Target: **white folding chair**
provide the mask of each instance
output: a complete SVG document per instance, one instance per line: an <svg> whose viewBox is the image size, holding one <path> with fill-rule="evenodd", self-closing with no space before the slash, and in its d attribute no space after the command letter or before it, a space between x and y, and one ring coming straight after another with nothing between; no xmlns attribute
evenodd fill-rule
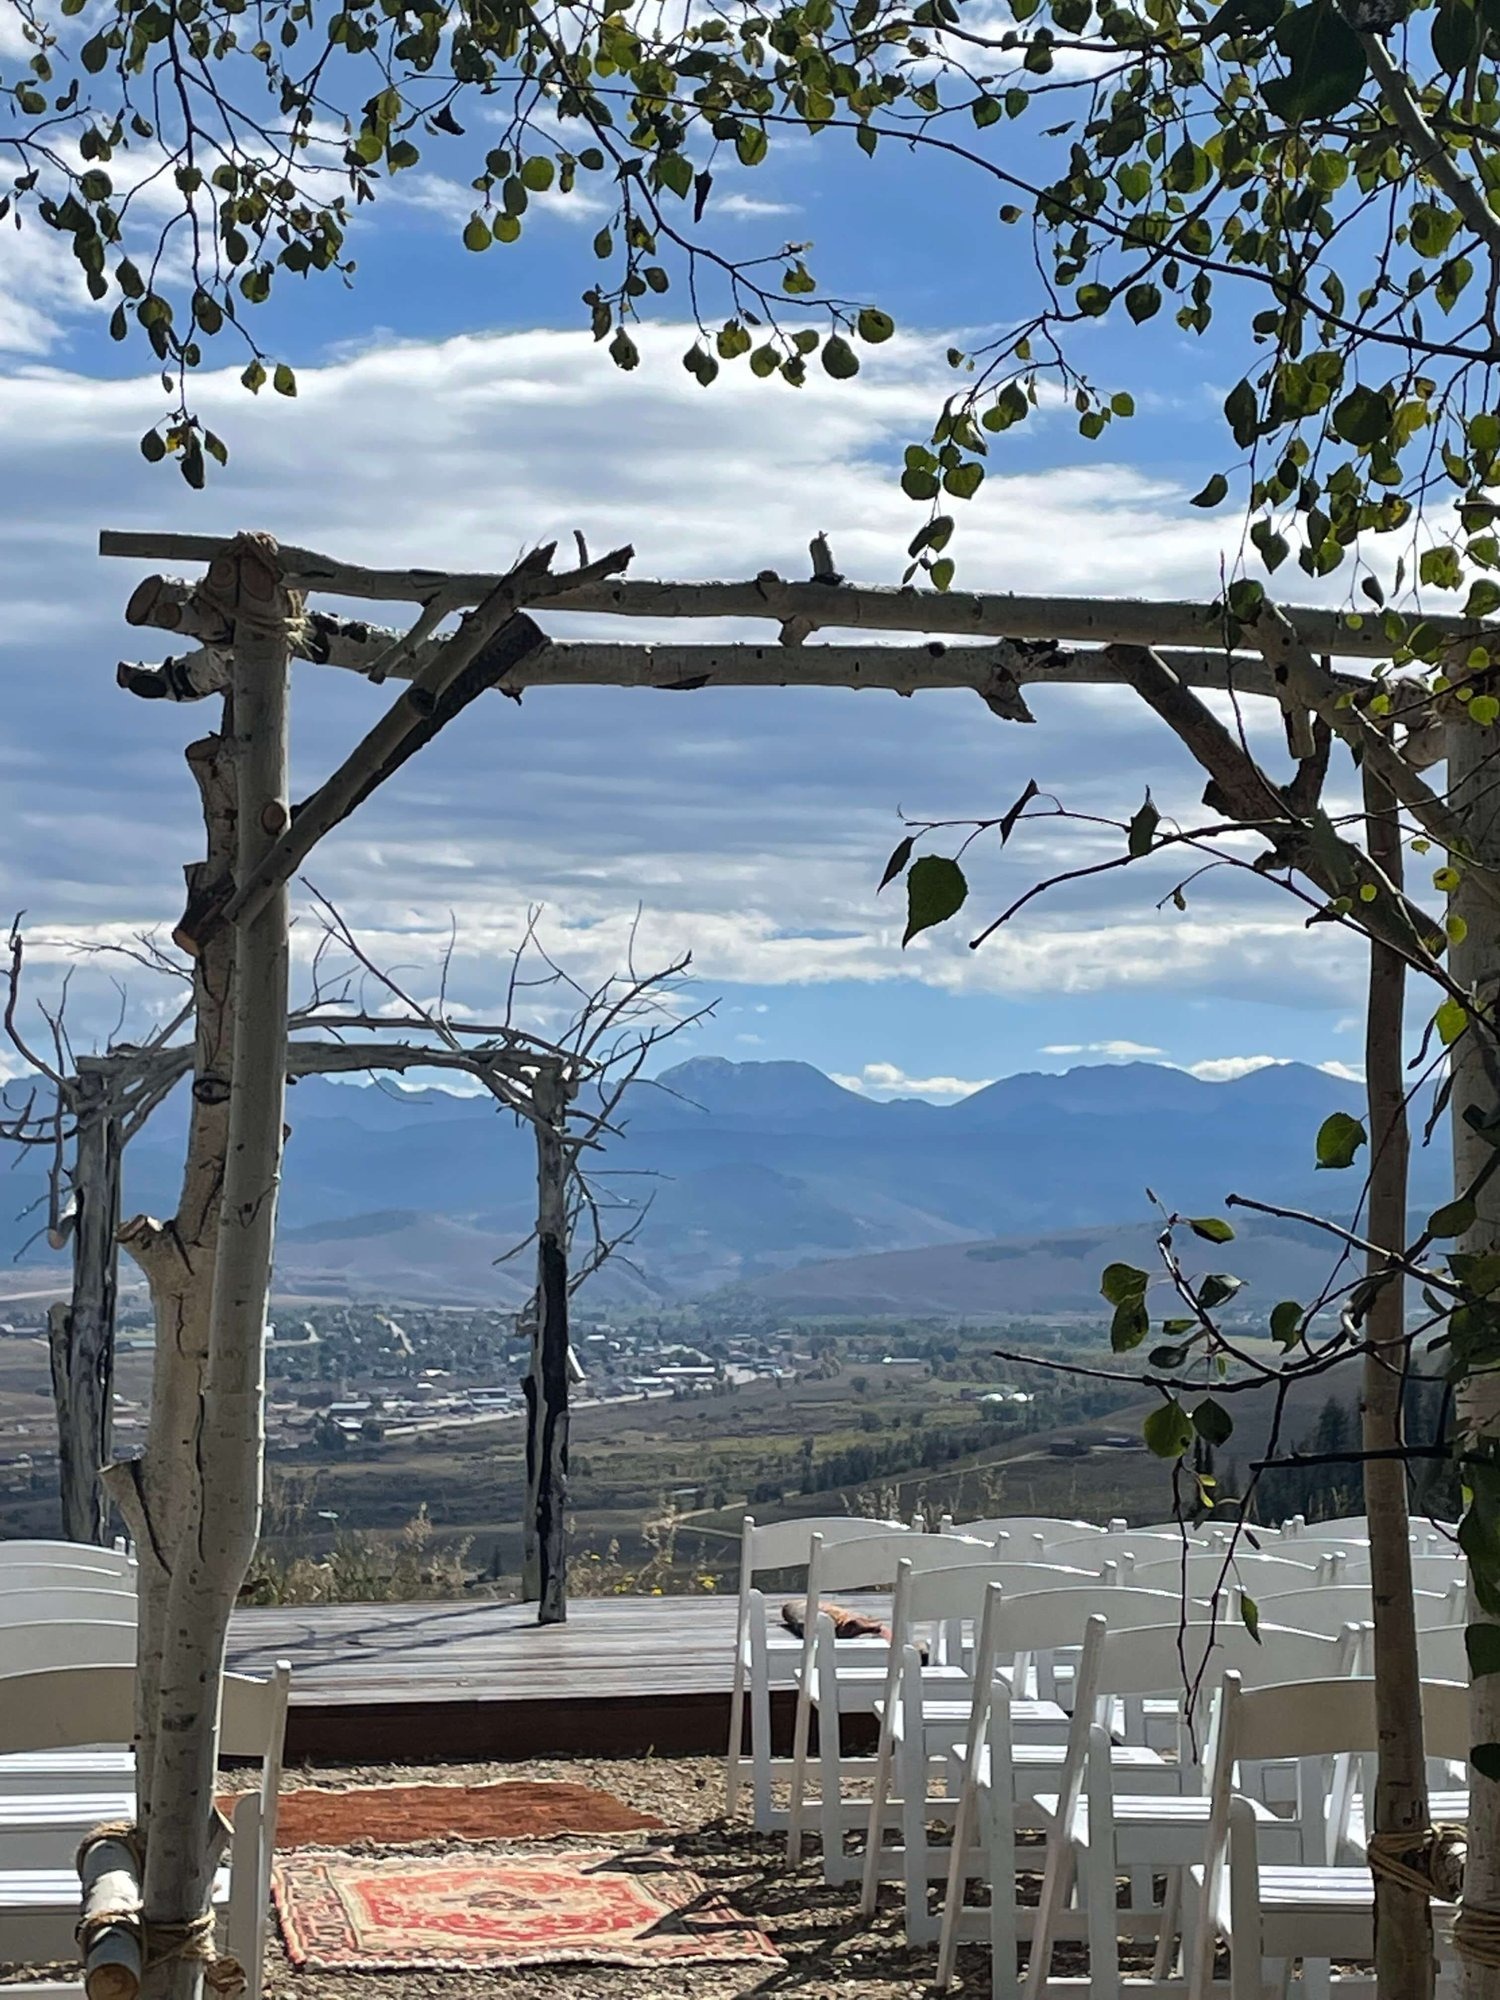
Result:
<svg viewBox="0 0 1500 2000"><path fill-rule="evenodd" d="M1083 1563L1096 1569L1109 1560L1136 1565L1167 1560L1181 1554L1183 1542L1181 1534L1126 1532L1105 1533L1056 1542L1048 1545L1048 1560L1070 1564ZM1194 1539L1192 1547L1208 1546Z"/></svg>
<svg viewBox="0 0 1500 2000"><path fill-rule="evenodd" d="M13 1561L0 1566L0 1596L8 1596L14 1593L53 1589L110 1591L134 1595L136 1588L135 1573L80 1563L26 1562Z"/></svg>
<svg viewBox="0 0 1500 2000"><path fill-rule="evenodd" d="M902 1645L890 1693L881 1706L882 1728L863 1865L862 1910L873 1915L881 1880L903 1880L907 1937L913 1944L937 1939L940 1919L928 1909L928 1883L948 1879L952 1868L969 1863L977 1829L985 1828L1005 1854L1013 1847L1016 1824L1036 1825L1035 1795L1054 1786L1066 1752L1063 1741L1017 1741L1011 1727L1013 1693L1001 1670L1002 1663L1079 1645L1088 1616L1100 1610L1123 1623L1162 1622L1173 1615L1173 1601L1163 1595L1095 1584L1008 1597L999 1585L986 1587L970 1697L961 1703L922 1697L918 1656L911 1644ZM946 1616L972 1587L972 1579L947 1579L940 1573L911 1580L905 1606L907 1617ZM1145 1746L1120 1745L1116 1758L1143 1786L1160 1780L1175 1790L1179 1774ZM931 1818L954 1820L953 1848L931 1846L926 1829ZM929 1780L935 1764L948 1772L948 1796L932 1799ZM883 1837L893 1822L899 1831L899 1845L887 1845Z"/></svg>
<svg viewBox="0 0 1500 2000"><path fill-rule="evenodd" d="M802 1832L807 1816L805 1790L810 1716L816 1708L818 1724L819 1823L825 1882L855 1880L862 1864L844 1853L843 1833L868 1820L868 1802L847 1800L845 1785L879 1775L879 1757L848 1758L842 1751L842 1721L847 1714L881 1714L896 1679L893 1663L915 1624L932 1623L928 1657L918 1668L924 1696L943 1696L966 1707L971 1672L964 1662L963 1624L982 1604L985 1585L995 1582L1015 1595L1095 1582L1086 1572L1000 1561L985 1546L938 1535L883 1550L876 1543L818 1552L819 1575L857 1578L881 1562L894 1563L896 1592L892 1605L891 1644L880 1664L850 1659L827 1614L818 1615L800 1685L787 1854L794 1864L800 1857ZM1053 1701L1038 1699L1025 1704L1018 1722L1033 1735L1064 1735L1067 1720ZM924 1587L923 1604L952 1603L959 1608L947 1614L912 1607L911 1578L949 1578Z"/></svg>
<svg viewBox="0 0 1500 2000"><path fill-rule="evenodd" d="M726 1813L737 1810L744 1757L743 1744L747 1704L749 1708L755 1823L762 1832L783 1821L772 1817L770 1790L773 1777L790 1775L791 1760L773 1758L771 1736L771 1689L794 1685L802 1652L802 1641L787 1631L767 1629L765 1599L755 1587L756 1576L778 1571L806 1572L813 1535L821 1534L827 1546L907 1532L900 1523L844 1516L824 1517L759 1525L748 1515L743 1519L728 1748L726 1758Z"/></svg>
<svg viewBox="0 0 1500 2000"><path fill-rule="evenodd" d="M1151 1986L1170 1978L1179 1921L1182 1870L1203 1859L1211 1802L1195 1781L1202 1771L1185 1728L1178 1758L1185 1776L1180 1794L1116 1792L1109 1718L1116 1702L1173 1694L1180 1705L1192 1691L1196 1733L1207 1723L1217 1679L1232 1668L1253 1685L1347 1675L1359 1665L1359 1633L1354 1627L1336 1639L1261 1626L1258 1641L1244 1628L1205 1623L1109 1630L1103 1617L1091 1619L1078 1677L1089 1698L1075 1710L1059 1793L1037 1800L1049 1832L1043 1887L1023 1990L1027 2000L1041 2000L1051 1985L1050 1959L1071 1888L1080 1888L1086 1921L1091 1989L1102 1998L1121 1991L1115 1882L1122 1873L1131 1879L1131 1916L1151 1921L1153 1878L1165 1874L1168 1898L1155 1917L1159 1929ZM1251 1803L1266 1839L1268 1857L1288 1861L1305 1859L1304 1829L1298 1821L1279 1819L1259 1801ZM1312 1836L1322 1843L1322 1813Z"/></svg>
<svg viewBox="0 0 1500 2000"><path fill-rule="evenodd" d="M1191 1871L1199 1889L1198 1923L1189 1956L1189 2000L1207 2000L1214 1987L1212 1961L1221 1942L1230 1950L1230 2000L1263 2000L1267 1991L1289 1994L1291 1966L1300 1962L1306 1984L1310 1966L1325 1985L1328 1964L1367 1961L1374 1955L1374 1893L1369 1867L1264 1863L1259 1851L1259 1827L1249 1800L1235 1792L1236 1766L1259 1758L1370 1756L1378 1747L1373 1681L1362 1679L1326 1680L1247 1691L1234 1671L1222 1679L1216 1725L1209 1828L1204 1863ZM1468 1756L1467 1688L1444 1682L1422 1684L1425 1742L1430 1755L1456 1760ZM1435 1903L1432 1914L1440 1951L1453 1909ZM1330 1982L1334 1992L1346 1983L1342 1978ZM1353 1982L1368 1991L1368 1977Z"/></svg>
<svg viewBox="0 0 1500 2000"><path fill-rule="evenodd" d="M1369 1583L1274 1591L1253 1591L1261 1621L1288 1628L1337 1636L1348 1624L1369 1623L1374 1615ZM1418 1628L1457 1622L1465 1616L1462 1594L1415 1591L1414 1598Z"/></svg>
<svg viewBox="0 0 1500 2000"><path fill-rule="evenodd" d="M215 1903L225 1907L226 1950L245 1968L248 2000L261 2000L271 1876L290 1672L283 1660L266 1682L227 1675L222 1684L220 1754L259 1760L260 1785L240 1798L234 1809L228 1867L215 1882ZM0 1868L0 1961L42 1963L74 1960L80 1882L70 1859L80 1839L98 1822L91 1797L39 1793L9 1801L15 1824L25 1828L34 1858L25 1868ZM56 1669L6 1678L0 1698L0 1750L32 1756L105 1743L126 1744L134 1735L134 1666L105 1665ZM69 1862L54 1864L60 1846Z"/></svg>
<svg viewBox="0 0 1500 2000"><path fill-rule="evenodd" d="M993 1542L1002 1533L1018 1552L1024 1549L1028 1556L1035 1548L1048 1549L1055 1544L1101 1535L1106 1530L1088 1522L1047 1517L1016 1516L987 1518L966 1522L944 1516L939 1531Z"/></svg>
<svg viewBox="0 0 1500 2000"><path fill-rule="evenodd" d="M54 1620L0 1626L0 1682L7 1676L72 1666L134 1666L136 1658L137 1630L135 1619L122 1613L114 1619ZM3 1758L0 1758L0 1791L3 1791Z"/></svg>

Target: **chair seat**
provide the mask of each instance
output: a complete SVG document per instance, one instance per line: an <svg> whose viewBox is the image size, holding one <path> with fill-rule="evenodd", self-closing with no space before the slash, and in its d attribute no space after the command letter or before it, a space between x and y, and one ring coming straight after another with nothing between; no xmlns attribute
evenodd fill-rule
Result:
<svg viewBox="0 0 1500 2000"><path fill-rule="evenodd" d="M1058 1704L1047 1700L1025 1699L1012 1702L1010 1711L1013 1738L1016 1742L1060 1748L1065 1744L1069 1725L1067 1716ZM924 1698L922 1708L924 1729L932 1734L954 1737L966 1734L972 1714L972 1698ZM882 1698L871 1706L876 1717L883 1717L885 1705Z"/></svg>
<svg viewBox="0 0 1500 2000"><path fill-rule="evenodd" d="M75 1750L51 1750L0 1755L0 1796L11 1797L31 1792L64 1790L85 1791L128 1788L135 1780L135 1759L131 1749L99 1748Z"/></svg>
<svg viewBox="0 0 1500 2000"><path fill-rule="evenodd" d="M83 1837L98 1825L133 1821L136 1803L132 1792L61 1791L0 1796L0 1870L11 1868L38 1870L70 1867Z"/></svg>
<svg viewBox="0 0 1500 2000"><path fill-rule="evenodd" d="M1139 1826L1150 1824L1171 1827L1189 1825L1207 1827L1211 1802L1206 1794L1116 1794L1111 1799L1116 1824ZM1055 1822L1059 1800L1057 1794L1037 1794L1033 1802L1049 1822ZM1078 1801L1073 1826L1079 1837L1086 1840L1088 1827L1088 1800L1085 1795ZM1259 1801L1250 1801L1256 1820L1265 1826L1278 1824L1276 1816Z"/></svg>
<svg viewBox="0 0 1500 2000"><path fill-rule="evenodd" d="M1127 1776L1132 1783L1153 1788L1159 1785L1164 1793L1176 1792L1181 1781L1178 1767L1166 1763L1157 1752L1140 1745L1113 1745L1111 1753L1112 1770ZM1060 1777L1066 1752L1063 1745L1015 1743L1012 1748L1012 1763L1016 1779L1028 1798L1034 1797L1033 1786L1046 1783L1049 1778ZM982 1790L990 1785L990 1759L988 1745L983 1745L978 1759L977 1782ZM961 1780L964 1758L963 1746L956 1746L949 1752L956 1783Z"/></svg>

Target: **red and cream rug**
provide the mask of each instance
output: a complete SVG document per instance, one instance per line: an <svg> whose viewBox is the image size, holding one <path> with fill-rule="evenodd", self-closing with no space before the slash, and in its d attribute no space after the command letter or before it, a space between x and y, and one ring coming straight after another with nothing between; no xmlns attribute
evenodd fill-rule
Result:
<svg viewBox="0 0 1500 2000"><path fill-rule="evenodd" d="M456 1851L449 1855L365 1857L305 1849L278 1861L272 1886L282 1931L293 1964L309 1970L479 1970L578 1962L638 1967L691 1961L780 1960L766 1936L713 1893L698 1876L659 1857L594 1849L503 1854Z"/></svg>

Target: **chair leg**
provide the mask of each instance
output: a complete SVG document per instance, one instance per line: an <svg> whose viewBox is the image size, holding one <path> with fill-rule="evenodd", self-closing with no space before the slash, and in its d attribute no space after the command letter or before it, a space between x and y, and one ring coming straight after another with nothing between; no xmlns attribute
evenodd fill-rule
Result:
<svg viewBox="0 0 1500 2000"><path fill-rule="evenodd" d="M743 1648L744 1640L742 1633L737 1634L726 1761L725 1802L726 1816L733 1816L737 1809L740 1787L745 1689Z"/></svg>
<svg viewBox="0 0 1500 2000"><path fill-rule="evenodd" d="M941 1915L936 1983L939 1991L946 1991L954 1976L962 1919L966 1907L967 1853L975 1838L978 1820L976 1787L967 1774L960 1787L954 1825L953 1841Z"/></svg>
<svg viewBox="0 0 1500 2000"><path fill-rule="evenodd" d="M1023 1990L1027 2000L1039 2000L1045 1992L1050 1974L1052 1950L1060 1916L1072 1887L1076 1870L1074 1844L1060 1824L1054 1827L1047 1846L1041 1895L1033 1926L1031 1948Z"/></svg>
<svg viewBox="0 0 1500 2000"><path fill-rule="evenodd" d="M928 1800L928 1774L922 1713L922 1691L919 1677L907 1677L903 1697L903 1732L898 1783L901 1801L905 1915L907 1943L917 1945L935 1941L938 1926L929 1911L927 1822Z"/></svg>
<svg viewBox="0 0 1500 2000"><path fill-rule="evenodd" d="M1008 1701L995 1699L990 1703L988 1731L991 1781L987 1794L988 1813L983 1840L988 1853L991 1891L990 1916L992 2000L1019 2000L1014 1778Z"/></svg>
<svg viewBox="0 0 1500 2000"><path fill-rule="evenodd" d="M799 1670L797 1705L794 1728L790 1803L787 1842L788 1866L797 1867L801 1861L806 1780L811 1714L811 1665L804 1662Z"/></svg>
<svg viewBox="0 0 1500 2000"><path fill-rule="evenodd" d="M1179 1868L1168 1869L1165 1895L1162 1908L1161 1927L1154 1956L1152 1976L1154 1981L1161 1982L1170 1979L1175 1960L1177 1935L1181 1924L1183 1875Z"/></svg>
<svg viewBox="0 0 1500 2000"><path fill-rule="evenodd" d="M751 1629L751 1683L750 1688L752 1791L755 1828L760 1832L769 1831L772 1826L771 1766L772 1755L769 1665L762 1623L756 1621Z"/></svg>

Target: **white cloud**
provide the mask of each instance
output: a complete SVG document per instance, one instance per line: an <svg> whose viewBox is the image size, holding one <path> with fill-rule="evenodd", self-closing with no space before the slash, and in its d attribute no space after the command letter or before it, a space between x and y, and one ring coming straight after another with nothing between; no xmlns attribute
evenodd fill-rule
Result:
<svg viewBox="0 0 1500 2000"><path fill-rule="evenodd" d="M878 583L897 579L916 516L891 477L902 444L926 430L949 382L914 338L889 341L850 385L815 374L800 393L731 369L706 393L678 365L686 328L646 332L644 365L622 377L585 333L540 331L380 346L299 372L299 400L244 395L232 370L201 377L193 401L234 454L200 499L142 463L135 443L160 404L155 385L33 367L0 377L0 481L28 498L0 552L0 592L32 609L0 636L10 670L0 907L28 907L49 936L117 936L174 918L197 832L179 749L207 718L117 694L110 669L119 651L167 650L163 635L125 633L118 612L143 565L98 562L95 527L160 521L211 532L253 524L355 561L498 569L535 540L583 530L593 550L633 540L637 576L805 575L809 534L825 529L845 573ZM1121 693L1040 691L1037 729L995 723L972 696L731 689L678 696L582 688L531 693L520 708L488 697L321 848L312 875L391 962L431 961L458 925L453 991L484 1010L531 902L541 901L566 962L600 975L622 963L636 902L644 904L639 956L660 962L688 948L704 986L906 980L953 992L1088 994L1116 989L1357 1005L1358 952L1324 933L1310 943L1299 911L1271 885L1212 877L1184 915L1157 912L1151 868L1036 905L979 952L967 938L1074 841L1053 824L1019 828L1003 855L975 856L966 921L900 949L901 911L874 890L901 805L937 816L991 809L1032 777L1084 809L1129 810L1147 781L1164 813L1191 814L1201 783L1164 728ZM1173 480L1117 463L1007 473L999 461L962 520L961 575L1055 592L1205 597L1216 588L1222 524L1189 513ZM385 698L354 678L303 667L296 685L297 786L305 790L366 727Z"/></svg>
<svg viewBox="0 0 1500 2000"><path fill-rule="evenodd" d="M1315 1065L1319 1070L1329 1075L1349 1082L1363 1084L1365 1080L1365 1071L1363 1065L1353 1065L1335 1060L1329 1060Z"/></svg>
<svg viewBox="0 0 1500 2000"><path fill-rule="evenodd" d="M896 1065L885 1062L866 1063L857 1075L834 1073L832 1080L852 1091L878 1099L913 1096L948 1103L964 1098L986 1087L993 1079L966 1080L953 1077L938 1076L922 1078L912 1077Z"/></svg>
<svg viewBox="0 0 1500 2000"><path fill-rule="evenodd" d="M1201 1080L1211 1082L1223 1082L1236 1080L1267 1067L1280 1066L1287 1060L1264 1055L1253 1055L1204 1059L1186 1066L1188 1073Z"/></svg>
<svg viewBox="0 0 1500 2000"><path fill-rule="evenodd" d="M1055 1056L1067 1056L1085 1054L1098 1054L1114 1059L1142 1059L1162 1056L1166 1052L1159 1047L1137 1043L1129 1040L1111 1040L1074 1043L1058 1043L1043 1046L1039 1053Z"/></svg>
<svg viewBox="0 0 1500 2000"><path fill-rule="evenodd" d="M718 215L749 219L791 215L801 212L795 204L776 201L735 191L716 199L713 211Z"/></svg>

